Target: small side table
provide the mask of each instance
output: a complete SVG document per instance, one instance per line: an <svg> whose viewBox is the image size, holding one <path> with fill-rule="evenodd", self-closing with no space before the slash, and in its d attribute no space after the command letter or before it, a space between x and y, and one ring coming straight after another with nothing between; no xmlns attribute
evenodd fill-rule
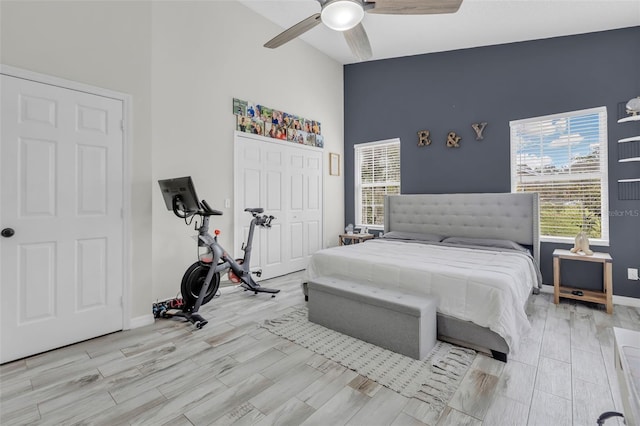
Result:
<svg viewBox="0 0 640 426"><path fill-rule="evenodd" d="M339 234L339 244L340 246L359 243L371 239L375 236L371 234L364 234L354 233L352 234Z"/></svg>
<svg viewBox="0 0 640 426"><path fill-rule="evenodd" d="M560 297L597 303L605 305L607 314L613 313L612 292L612 257L607 253L595 252L590 256L573 253L571 251L562 249L556 249L553 253L554 291L554 303L558 305ZM562 259L569 260L603 263L603 292L579 289L560 285L560 264ZM583 294L573 294L578 291Z"/></svg>

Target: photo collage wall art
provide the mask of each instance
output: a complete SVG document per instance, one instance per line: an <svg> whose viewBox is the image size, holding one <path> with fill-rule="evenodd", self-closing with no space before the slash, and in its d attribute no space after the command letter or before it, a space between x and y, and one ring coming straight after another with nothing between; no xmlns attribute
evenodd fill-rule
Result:
<svg viewBox="0 0 640 426"><path fill-rule="evenodd" d="M233 112L236 116L236 130L248 133L289 141L295 143L323 148L324 142L321 132L321 123L315 120L311 120L292 114L250 102L234 98L233 101Z"/></svg>

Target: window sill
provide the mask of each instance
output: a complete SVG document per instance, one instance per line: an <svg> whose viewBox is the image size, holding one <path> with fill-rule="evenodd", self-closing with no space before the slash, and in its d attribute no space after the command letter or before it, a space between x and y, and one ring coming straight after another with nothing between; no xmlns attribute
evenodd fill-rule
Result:
<svg viewBox="0 0 640 426"><path fill-rule="evenodd" d="M575 242L575 237L561 237L541 236L539 240L543 243L547 243L574 244ZM589 238L589 246L599 246L608 247L610 244L609 240L599 239L595 239Z"/></svg>

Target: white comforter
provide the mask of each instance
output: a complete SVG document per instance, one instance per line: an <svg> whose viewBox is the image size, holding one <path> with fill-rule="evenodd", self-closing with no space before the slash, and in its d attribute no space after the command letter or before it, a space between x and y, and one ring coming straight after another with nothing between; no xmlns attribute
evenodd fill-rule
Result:
<svg viewBox="0 0 640 426"><path fill-rule="evenodd" d="M321 275L354 280L358 282L388 288L400 288L411 293L437 295L439 299L438 312L486 327L503 337L511 349L516 348L520 337L531 328L525 312L525 305L532 288L537 285L537 271L532 259L523 253L485 250L384 240L371 240L363 243L320 250L312 256L306 271L308 281Z"/></svg>

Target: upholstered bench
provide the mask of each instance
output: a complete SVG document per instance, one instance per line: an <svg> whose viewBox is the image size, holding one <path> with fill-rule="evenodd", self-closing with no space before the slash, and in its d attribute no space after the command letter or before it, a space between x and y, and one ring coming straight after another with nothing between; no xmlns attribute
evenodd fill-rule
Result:
<svg viewBox="0 0 640 426"><path fill-rule="evenodd" d="M330 277L318 277L308 282L308 317L310 321L390 350L419 360L424 359L436 343L436 310L437 304L435 298L405 293L397 290L385 289Z"/></svg>

